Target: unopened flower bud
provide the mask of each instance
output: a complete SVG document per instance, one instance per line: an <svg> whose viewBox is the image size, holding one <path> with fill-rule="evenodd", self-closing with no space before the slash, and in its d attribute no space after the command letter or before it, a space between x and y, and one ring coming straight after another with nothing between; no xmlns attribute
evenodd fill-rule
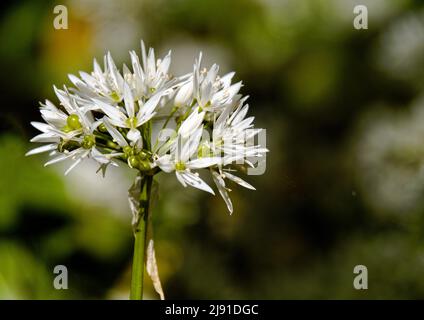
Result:
<svg viewBox="0 0 424 320"><path fill-rule="evenodd" d="M192 97L193 90L193 86L191 82L188 82L179 89L174 99L174 105L178 107L186 105L191 101Z"/></svg>
<svg viewBox="0 0 424 320"><path fill-rule="evenodd" d="M140 151L139 156L141 159L145 159L149 156L148 155L145 151L141 150L143 151Z"/></svg>
<svg viewBox="0 0 424 320"><path fill-rule="evenodd" d="M130 156L128 159L128 163L131 168L137 168L139 164L139 160L137 156Z"/></svg>
<svg viewBox="0 0 424 320"><path fill-rule="evenodd" d="M151 169L151 167L149 161L145 160L142 160L139 164L139 169L142 171L147 171Z"/></svg>
<svg viewBox="0 0 424 320"><path fill-rule="evenodd" d="M124 147L123 150L125 154L129 156L132 155L133 155L133 148L130 146L128 145Z"/></svg>

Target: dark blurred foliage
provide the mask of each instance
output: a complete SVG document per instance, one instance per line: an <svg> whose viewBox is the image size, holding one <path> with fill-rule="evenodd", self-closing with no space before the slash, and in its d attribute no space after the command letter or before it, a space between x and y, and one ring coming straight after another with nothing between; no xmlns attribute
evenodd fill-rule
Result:
<svg viewBox="0 0 424 320"><path fill-rule="evenodd" d="M234 0L123 1L112 6L108 1L69 1L70 30L55 31L52 26L54 3L49 1L2 2L0 27L1 109L0 169L2 173L0 199L0 298L125 298L128 290L132 243L129 212L118 218L106 204L80 200L65 188L68 182L58 171L42 167L42 157L24 158L30 136L35 133L28 122L40 119L36 102L52 97L51 84L69 83L65 74L90 69L92 56L100 57L109 49L128 63L127 49L138 49L141 38L161 52L172 49L174 55L184 55L183 48L190 48L189 53L201 51L225 70L235 70L237 80L243 80L242 92L249 95L250 113L256 117L256 126L267 129L267 169L264 175L246 177L258 189L254 192L235 187L232 196L235 206L234 215L228 216L222 199L180 187L173 177L160 177L160 198L153 215L158 259L167 298L254 298L258 299L315 298L424 298L424 206L421 173L420 129L412 130L414 118L418 129L423 88L424 16L421 1L402 1L304 0L300 1ZM70 276L70 291L53 290L53 267L58 264L67 265ZM369 30L353 29L353 6L363 2L369 7ZM361 264L369 268L369 290L359 292L353 288L353 267ZM392 138L401 151L392 163ZM404 152L412 137L417 137L411 153ZM130 22L133 34L125 33L124 25ZM385 128L390 132L377 137L378 130ZM185 60L176 58L173 64L184 64ZM116 32L108 35L111 24ZM385 192L392 185L395 192Z"/></svg>

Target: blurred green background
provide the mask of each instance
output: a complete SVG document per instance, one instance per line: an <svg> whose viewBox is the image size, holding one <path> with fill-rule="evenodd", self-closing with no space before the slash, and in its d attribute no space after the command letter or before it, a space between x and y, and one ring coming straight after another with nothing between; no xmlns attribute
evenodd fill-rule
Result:
<svg viewBox="0 0 424 320"><path fill-rule="evenodd" d="M126 194L135 173L121 168L109 171L105 179L95 173L96 166L88 162L64 178L62 166L43 168L44 156L24 158L24 153L31 148L28 141L35 133L28 122L40 119L38 101L54 99L52 85L69 84L66 74L91 70L93 57L100 59L108 49L120 64L129 61L128 49L140 50L140 38L162 55L172 48L174 73L188 72L199 51L203 51L206 64L219 63L222 73L235 69L237 80L243 80L242 94L249 94L250 113L256 117L256 127L267 128L267 168L264 175L246 177L258 190L254 192L235 187L231 195L236 209L230 217L221 198L181 187L173 176L160 176L160 197L153 216L159 269L167 298L232 299L424 298L424 8L421 1L405 0L143 0L135 1L75 0L62 2L69 10L69 30L54 30L53 25L55 1L1 1L0 36L1 103L0 139L0 299L127 299L129 290L132 243L131 220ZM354 30L353 9L356 4L367 4L369 15L369 30ZM353 288L353 267L361 264L368 267L368 290L358 291ZM67 266L69 273L69 290L55 290L53 268L59 264ZM157 298L147 277L147 298Z"/></svg>

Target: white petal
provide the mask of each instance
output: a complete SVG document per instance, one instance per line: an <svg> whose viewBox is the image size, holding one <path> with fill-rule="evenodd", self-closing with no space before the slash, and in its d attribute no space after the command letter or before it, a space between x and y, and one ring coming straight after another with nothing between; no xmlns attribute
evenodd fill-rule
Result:
<svg viewBox="0 0 424 320"><path fill-rule="evenodd" d="M102 70L96 59L94 57L93 62L93 69L95 74L99 76L103 74Z"/></svg>
<svg viewBox="0 0 424 320"><path fill-rule="evenodd" d="M35 128L44 133L45 133L51 130L51 126L45 123L39 122L31 122L30 124Z"/></svg>
<svg viewBox="0 0 424 320"><path fill-rule="evenodd" d="M127 133L127 137L130 141L134 142L137 142L141 137L140 131L136 129L132 129Z"/></svg>
<svg viewBox="0 0 424 320"><path fill-rule="evenodd" d="M69 94L66 92L57 88L55 85L54 88L53 86L56 95L60 101L62 106L65 108L69 115L75 112L75 108L71 103L69 98Z"/></svg>
<svg viewBox="0 0 424 320"><path fill-rule="evenodd" d="M214 191L210 188L210 186L205 183L198 175L187 170L185 171L176 171L176 175L178 179L185 187L185 183L186 184L199 189L210 193L214 195L215 195Z"/></svg>
<svg viewBox="0 0 424 320"><path fill-rule="evenodd" d="M139 100L140 108L140 109L137 115L137 125L139 126L151 119L154 115L154 111L156 108L160 100L163 95L163 92L159 92L151 97L144 105L141 105Z"/></svg>
<svg viewBox="0 0 424 320"><path fill-rule="evenodd" d="M225 182L224 180L218 172L212 171L212 176L215 183L221 196L226 204L231 215L233 211L233 207L232 202L228 194L228 192L226 188L225 187Z"/></svg>
<svg viewBox="0 0 424 320"><path fill-rule="evenodd" d="M171 52L170 50L166 56L165 56L161 62L158 67L157 73L160 75L165 75L168 73L171 62Z"/></svg>
<svg viewBox="0 0 424 320"><path fill-rule="evenodd" d="M220 78L222 79L220 79L224 87L229 87L231 83L231 81L235 74L235 72L230 72L225 75Z"/></svg>
<svg viewBox="0 0 424 320"><path fill-rule="evenodd" d="M197 152L200 141L200 140L202 133L202 128L199 128L194 132L190 135L188 141L184 142L183 147L182 145L181 150L177 149L177 155L179 160L186 162ZM178 143L182 143L184 139L180 136L178 139ZM176 148L180 147L178 144Z"/></svg>
<svg viewBox="0 0 424 320"><path fill-rule="evenodd" d="M93 99L97 106L116 123L118 123L120 127L126 127L126 116L120 111L115 107L103 102L103 101L97 99Z"/></svg>
<svg viewBox="0 0 424 320"><path fill-rule="evenodd" d="M177 93L174 99L174 105L180 107L180 106L184 106L190 103L192 99L193 88L193 84L192 81L189 81L180 88Z"/></svg>
<svg viewBox="0 0 424 320"><path fill-rule="evenodd" d="M142 69L140 63L139 59L137 55L134 51L130 51L131 60L134 74L136 74L139 78L140 76L140 80L144 81L144 74Z"/></svg>
<svg viewBox="0 0 424 320"><path fill-rule="evenodd" d="M110 74L111 77L115 85L115 91L116 89L118 95L122 92L124 81L122 76L117 69L117 68L109 51L107 54L107 61Z"/></svg>
<svg viewBox="0 0 424 320"><path fill-rule="evenodd" d="M93 88L96 87L96 83L97 83L96 79L87 73L82 71L80 73L81 78L85 81L84 82L87 84L91 87ZM72 79L71 80L72 82Z"/></svg>
<svg viewBox="0 0 424 320"><path fill-rule="evenodd" d="M45 100L45 104L41 103L40 104L42 107L48 110L56 112L57 110L58 112L58 109L52 102L47 99Z"/></svg>
<svg viewBox="0 0 424 320"><path fill-rule="evenodd" d="M242 179L238 177L227 172L224 172L223 175L227 178L244 187L248 189L255 190L257 190L254 187Z"/></svg>
<svg viewBox="0 0 424 320"><path fill-rule="evenodd" d="M78 159L74 161L72 165L66 170L64 174L65 176L69 174L82 160L82 158L78 158Z"/></svg>
<svg viewBox="0 0 424 320"><path fill-rule="evenodd" d="M30 142L54 143L58 143L60 141L60 137L56 134L52 132L46 132L48 133L43 133L36 136L31 139Z"/></svg>
<svg viewBox="0 0 424 320"><path fill-rule="evenodd" d="M229 118L229 122L233 124L237 124L239 122L243 119L244 119L248 111L249 107L249 105L244 105L246 106L240 107L232 114L230 120Z"/></svg>
<svg viewBox="0 0 424 320"><path fill-rule="evenodd" d="M135 114L134 101L133 94L132 96L131 90L127 83L125 81L124 86L124 102L126 111L129 118L133 118Z"/></svg>
<svg viewBox="0 0 424 320"><path fill-rule="evenodd" d="M147 65L144 66L147 74L150 76L152 76L156 74L156 65L155 56L153 48L149 48L148 52L147 61Z"/></svg>
<svg viewBox="0 0 424 320"><path fill-rule="evenodd" d="M118 130L114 127L112 125L108 120L107 117L103 117L103 122L106 128L113 139L122 147L128 146L128 144L126 140Z"/></svg>
<svg viewBox="0 0 424 320"><path fill-rule="evenodd" d="M187 187L187 185L184 179L181 174L181 172L177 171L175 173L178 180L183 186L183 187Z"/></svg>
<svg viewBox="0 0 424 320"><path fill-rule="evenodd" d="M57 148L57 144L49 144L39 147L35 148L26 153L25 156L27 156L42 153L54 150Z"/></svg>
<svg viewBox="0 0 424 320"><path fill-rule="evenodd" d="M184 137L188 137L195 130L199 127L203 120L205 113L206 112L200 112L199 114L199 108L195 108L191 114L188 117L181 125L178 131L178 134Z"/></svg>
<svg viewBox="0 0 424 320"><path fill-rule="evenodd" d="M92 158L101 164L106 164L110 162L110 159L108 158L98 150L96 148L92 148L91 150L91 154Z"/></svg>
<svg viewBox="0 0 424 320"><path fill-rule="evenodd" d="M221 162L221 158L217 157L204 157L206 158L201 158L190 161L186 163L187 167L188 167L191 169L197 169L209 167L217 164Z"/></svg>
<svg viewBox="0 0 424 320"><path fill-rule="evenodd" d="M58 156L50 160L43 165L45 166L49 166L49 165L57 163L67 159L73 156L75 154L72 152L70 153L62 153Z"/></svg>
<svg viewBox="0 0 424 320"><path fill-rule="evenodd" d="M175 166L173 161L172 160L171 155L167 154L159 158L155 161L155 164L162 170L167 173L171 172L175 170Z"/></svg>
<svg viewBox="0 0 424 320"><path fill-rule="evenodd" d="M61 128L66 125L67 115L57 110L53 111L54 110L45 109L41 108L40 111L41 114L43 119L48 123L56 127L57 128Z"/></svg>
<svg viewBox="0 0 424 320"><path fill-rule="evenodd" d="M222 112L221 114L215 122L214 125L214 130L213 128L214 133L216 132L220 132L224 127L233 107L232 105L228 105Z"/></svg>

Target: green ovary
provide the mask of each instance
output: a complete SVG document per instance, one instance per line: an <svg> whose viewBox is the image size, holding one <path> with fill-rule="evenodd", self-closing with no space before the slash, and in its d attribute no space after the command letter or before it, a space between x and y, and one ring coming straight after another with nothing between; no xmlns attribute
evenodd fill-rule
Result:
<svg viewBox="0 0 424 320"><path fill-rule="evenodd" d="M139 160L137 156L130 156L128 159L128 164L133 168L137 168L139 164Z"/></svg>
<svg viewBox="0 0 424 320"><path fill-rule="evenodd" d="M185 163L180 161L181 162L177 162L175 165L175 169L178 171L182 171L186 169L186 167Z"/></svg>
<svg viewBox="0 0 424 320"><path fill-rule="evenodd" d="M84 149L91 149L95 144L95 139L94 135L87 135L85 136L84 137L82 142L81 145Z"/></svg>
<svg viewBox="0 0 424 320"><path fill-rule="evenodd" d="M67 124L63 129L64 132L66 132L65 130L69 130L68 132L74 130L80 129L81 127L80 119L79 119L78 115L74 114L72 114L68 116L67 120Z"/></svg>
<svg viewBox="0 0 424 320"><path fill-rule="evenodd" d="M137 118L135 117L131 117L133 118L128 118L126 121L127 126L131 128L137 128Z"/></svg>
<svg viewBox="0 0 424 320"><path fill-rule="evenodd" d="M120 98L116 91L114 91L110 93L110 96L114 101L119 102L120 100Z"/></svg>
<svg viewBox="0 0 424 320"><path fill-rule="evenodd" d="M198 156L199 158L206 157L210 157L212 153L210 147L208 145L204 144L203 144L199 147L198 152Z"/></svg>

